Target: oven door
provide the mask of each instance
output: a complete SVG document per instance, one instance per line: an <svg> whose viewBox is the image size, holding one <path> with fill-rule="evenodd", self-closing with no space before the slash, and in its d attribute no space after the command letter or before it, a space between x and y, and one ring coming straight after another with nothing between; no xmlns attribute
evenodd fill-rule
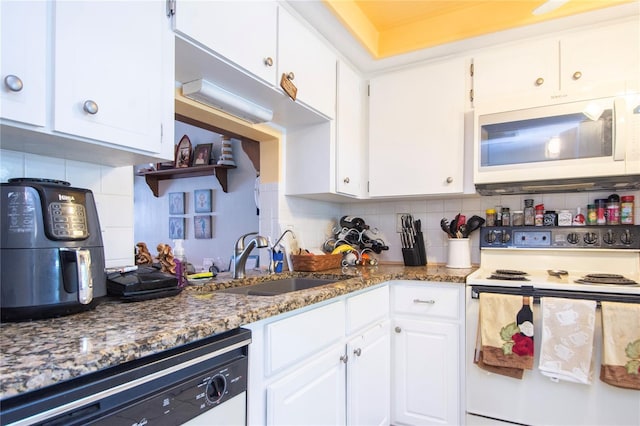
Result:
<svg viewBox="0 0 640 426"><path fill-rule="evenodd" d="M640 425L640 397L637 391L615 387L600 381L598 377L600 368L602 333L600 308L597 309L596 328L594 347L594 379L592 385L586 385L561 381L556 383L540 373L538 367L540 348L541 324L539 304L532 305L534 320L534 351L534 369L525 371L523 379L520 380L488 372L477 367L473 362L478 328L479 300L472 297L472 286L467 284L466 294L466 425L500 424L500 421L528 425Z"/></svg>

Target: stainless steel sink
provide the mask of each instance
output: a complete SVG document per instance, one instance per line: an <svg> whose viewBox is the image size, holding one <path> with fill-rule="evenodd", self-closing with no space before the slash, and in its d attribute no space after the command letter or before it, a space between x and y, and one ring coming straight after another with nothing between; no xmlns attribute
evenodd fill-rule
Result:
<svg viewBox="0 0 640 426"><path fill-rule="evenodd" d="M246 286L235 287L219 290L219 292L239 294L259 296L273 296L295 291L304 290L336 282L340 279L323 279L299 277L293 277L268 281Z"/></svg>

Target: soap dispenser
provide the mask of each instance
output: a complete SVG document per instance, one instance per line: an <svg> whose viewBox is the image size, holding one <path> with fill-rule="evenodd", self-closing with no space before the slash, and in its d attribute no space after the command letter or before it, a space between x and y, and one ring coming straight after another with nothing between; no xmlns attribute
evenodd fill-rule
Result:
<svg viewBox="0 0 640 426"><path fill-rule="evenodd" d="M187 283L186 275L187 273L187 260L184 251L183 242L182 238L174 240L174 259L176 266L176 276L178 280L178 286L181 287L185 286Z"/></svg>

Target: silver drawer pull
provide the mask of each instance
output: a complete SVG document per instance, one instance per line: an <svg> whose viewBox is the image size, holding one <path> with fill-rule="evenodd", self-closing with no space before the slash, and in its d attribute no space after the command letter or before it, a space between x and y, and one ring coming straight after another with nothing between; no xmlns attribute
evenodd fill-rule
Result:
<svg viewBox="0 0 640 426"><path fill-rule="evenodd" d="M413 302L416 303L430 304L434 304L437 302L434 300L428 300L414 299Z"/></svg>

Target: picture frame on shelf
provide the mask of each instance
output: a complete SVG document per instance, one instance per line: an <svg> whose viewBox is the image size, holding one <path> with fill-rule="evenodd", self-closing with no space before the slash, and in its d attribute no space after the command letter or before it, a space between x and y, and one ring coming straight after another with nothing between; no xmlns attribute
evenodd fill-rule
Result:
<svg viewBox="0 0 640 426"><path fill-rule="evenodd" d="M195 213L212 213L212 189L199 189L194 191L194 209Z"/></svg>
<svg viewBox="0 0 640 426"><path fill-rule="evenodd" d="M211 239L213 234L212 223L212 215L199 215L194 217L194 235L196 239Z"/></svg>
<svg viewBox="0 0 640 426"><path fill-rule="evenodd" d="M180 215L185 214L185 192L173 192L168 194L169 198L169 215Z"/></svg>
<svg viewBox="0 0 640 426"><path fill-rule="evenodd" d="M175 157L175 168L183 168L190 167L191 163L192 155L192 145L187 135L184 135L176 146Z"/></svg>
<svg viewBox="0 0 640 426"><path fill-rule="evenodd" d="M185 239L185 218L181 217L169 217L169 239Z"/></svg>
<svg viewBox="0 0 640 426"><path fill-rule="evenodd" d="M211 154L213 147L213 143L208 143L204 144L200 144L196 145L194 149L193 162L192 166L203 166L208 165L210 160Z"/></svg>

